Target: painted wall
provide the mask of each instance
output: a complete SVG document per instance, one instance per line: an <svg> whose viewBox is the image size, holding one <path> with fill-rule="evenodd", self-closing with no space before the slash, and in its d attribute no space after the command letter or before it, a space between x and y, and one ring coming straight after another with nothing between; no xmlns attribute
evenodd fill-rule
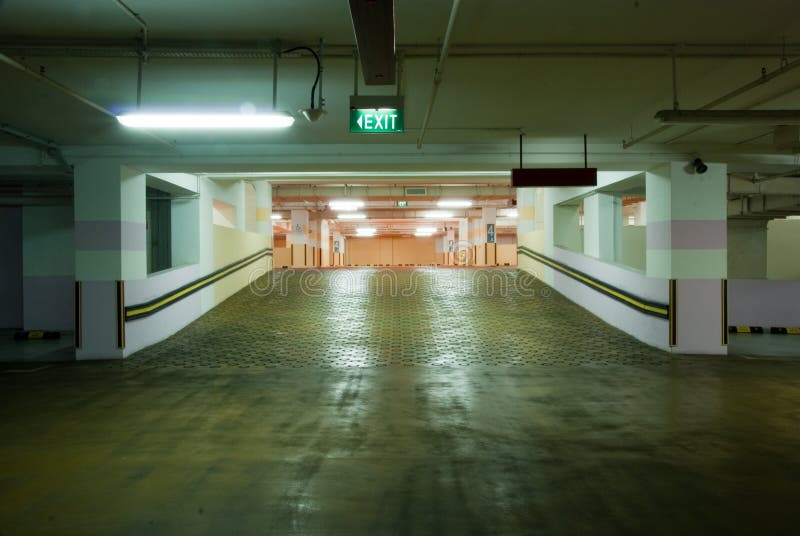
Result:
<svg viewBox="0 0 800 536"><path fill-rule="evenodd" d="M767 240L767 278L779 280L800 280L800 220L794 219L785 219L783 220L773 220L768 223Z"/></svg>
<svg viewBox="0 0 800 536"><path fill-rule="evenodd" d="M800 327L800 284L800 280L731 279L728 283L728 324L732 325L772 327Z"/></svg>
<svg viewBox="0 0 800 536"><path fill-rule="evenodd" d="M22 207L0 207L0 251L2 251L2 262L0 262L0 328L23 328L23 272L22 249Z"/></svg>
<svg viewBox="0 0 800 536"><path fill-rule="evenodd" d="M558 204L592 192L593 188L550 188L546 189L521 189L518 193L519 226L517 238L520 246L524 246L640 297L663 303L668 303L668 284L666 279L648 277L642 272L616 264L599 260L580 253L583 248L578 222L578 205L558 206ZM556 290L608 323L628 333L645 343L668 350L668 324L666 320L644 314L603 295L581 283L520 254L518 258L519 267L537 276ZM598 188L610 185L635 175L635 172L598 172ZM568 247L557 247L555 241Z"/></svg>
<svg viewBox="0 0 800 536"><path fill-rule="evenodd" d="M25 329L33 330L74 331L75 240L74 235L74 214L72 205L65 206L41 206L23 207L22 213L23 259L23 324Z"/></svg>
<svg viewBox="0 0 800 536"><path fill-rule="evenodd" d="M646 227L638 225L626 225L622 227L622 253L619 262L624 265L644 272L646 269Z"/></svg>
<svg viewBox="0 0 800 536"><path fill-rule="evenodd" d="M729 220L727 225L728 233L728 279L767 278L768 243L767 236L767 222L762 220Z"/></svg>
<svg viewBox="0 0 800 536"><path fill-rule="evenodd" d="M502 266L507 263L512 266L517 266L517 246L516 241L512 243L498 244L497 247L497 263Z"/></svg>
<svg viewBox="0 0 800 536"><path fill-rule="evenodd" d="M197 228L196 233L188 232L189 236L197 236L197 262L157 273L146 278L126 281L126 304L131 305L148 301L205 276L216 270L272 245L271 226L267 226L270 234L258 234L244 230L248 221L255 222L255 216L249 221L246 206L255 212L255 203L247 201L246 190L241 183L218 183L202 178L198 183L200 191L194 224ZM272 257L266 257L149 317L127 322L125 356L165 339L201 316L236 292L247 286L251 275L257 269L272 270ZM231 228L226 220L224 225L214 225L214 220L219 217L220 200L234 209L234 220L242 224L241 228Z"/></svg>
<svg viewBox="0 0 800 536"><path fill-rule="evenodd" d="M219 226L214 226L213 231L214 255L214 263L213 270L216 270L266 248L271 246L271 237L251 232ZM215 304L218 304L248 285L251 276L255 277L260 273L271 268L271 261L267 259L262 259L213 284L215 299Z"/></svg>
<svg viewBox="0 0 800 536"><path fill-rule="evenodd" d="M273 263L276 268L291 267L291 249L287 247L276 247L273 251Z"/></svg>
<svg viewBox="0 0 800 536"><path fill-rule="evenodd" d="M359 238L348 238L349 257L348 264L361 266L370 265L398 265L413 264L428 265L440 262L441 256L439 256L437 261L435 237L415 237L411 238L397 237L381 237Z"/></svg>

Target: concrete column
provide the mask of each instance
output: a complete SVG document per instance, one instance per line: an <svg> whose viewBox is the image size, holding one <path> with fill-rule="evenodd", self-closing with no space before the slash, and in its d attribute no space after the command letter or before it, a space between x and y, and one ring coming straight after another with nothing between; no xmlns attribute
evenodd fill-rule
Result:
<svg viewBox="0 0 800 536"><path fill-rule="evenodd" d="M455 263L457 247L456 246L455 234L455 230L452 226L447 228L446 234L444 238L445 242L445 249L447 261L446 264L448 265L452 265Z"/></svg>
<svg viewBox="0 0 800 536"><path fill-rule="evenodd" d="M272 188L270 183L266 181L259 181L252 183L255 189L256 199L256 231L260 234L265 235L270 237L270 242L272 245L272 235L273 237L271 214L272 216Z"/></svg>
<svg viewBox="0 0 800 536"><path fill-rule="evenodd" d="M468 265L471 254L471 243L469 233L470 228L469 225L469 221L466 217L462 219L459 219L458 240L456 249L457 257L457 264L464 266Z"/></svg>
<svg viewBox="0 0 800 536"><path fill-rule="evenodd" d="M320 220L309 220L309 231L308 260L307 262L308 266L318 266L319 259L320 241Z"/></svg>
<svg viewBox="0 0 800 536"><path fill-rule="evenodd" d="M326 267L331 266L330 237L329 220L320 220L320 237L321 259L321 266Z"/></svg>
<svg viewBox="0 0 800 536"><path fill-rule="evenodd" d="M291 210L291 231L287 236L287 244L291 251L293 267L304 267L310 264L310 256L309 245L309 215L307 210Z"/></svg>
<svg viewBox="0 0 800 536"><path fill-rule="evenodd" d="M343 237L338 231L333 233L333 253L332 257L334 266L343 266L345 263L345 245Z"/></svg>
<svg viewBox="0 0 800 536"><path fill-rule="evenodd" d="M622 222L622 209L621 198L612 194L598 193L584 199L584 221L583 250L584 254L609 262L613 262L617 255L617 251L621 252Z"/></svg>
<svg viewBox="0 0 800 536"><path fill-rule="evenodd" d="M146 233L146 180L144 174L120 166L119 162L98 160L79 163L74 170L75 278L81 285L80 323L81 331L76 336L80 343L76 353L77 359L120 358L124 355L124 321L118 302L116 281L145 278L147 274Z"/></svg>
<svg viewBox="0 0 800 536"><path fill-rule="evenodd" d="M647 215L647 276L677 280L676 311L677 340L674 348L676 352L722 354L727 353L727 348L722 345L722 301L720 280L727 277L727 166L723 164L709 164L706 174L695 174L688 162L673 162L646 174Z"/></svg>
<svg viewBox="0 0 800 536"><path fill-rule="evenodd" d="M764 219L751 220L747 219L733 219L728 221L728 277L732 279L767 279L767 228L768 220Z"/></svg>
<svg viewBox="0 0 800 536"><path fill-rule="evenodd" d="M483 259L483 245L485 242L485 235L483 232L482 218L478 217L476 218L469 218L469 237L470 246L469 250L470 260L470 264L476 266L484 264Z"/></svg>
<svg viewBox="0 0 800 536"><path fill-rule="evenodd" d="M496 219L497 211L495 207L484 207L482 210L482 236L484 244L484 251L480 254L483 259L483 264L492 266L496 265ZM494 242L489 244L489 235L488 233L490 224L494 229Z"/></svg>

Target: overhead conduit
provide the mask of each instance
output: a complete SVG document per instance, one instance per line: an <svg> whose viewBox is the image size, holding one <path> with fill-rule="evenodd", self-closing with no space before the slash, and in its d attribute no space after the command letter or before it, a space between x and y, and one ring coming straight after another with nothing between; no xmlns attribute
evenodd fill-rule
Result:
<svg viewBox="0 0 800 536"><path fill-rule="evenodd" d="M453 0L450 16L447 27L439 58L435 67L431 96L427 108L417 142L417 148L420 149L423 144L425 135L441 81L443 73L444 65L448 55L452 32L460 4L460 0Z"/></svg>
<svg viewBox="0 0 800 536"><path fill-rule="evenodd" d="M778 77L791 71L800 66L800 59L792 61L769 73L764 74L759 78L724 95L698 108L700 110L708 110L733 99ZM670 129L674 125L663 125L647 133L623 143L623 149L627 149L641 142L651 138ZM678 138L674 138L669 141L673 141Z"/></svg>
<svg viewBox="0 0 800 536"><path fill-rule="evenodd" d="M0 52L0 63L5 64L39 81L44 83L62 93L113 119L116 124L116 115L102 106L94 102L64 85L42 74L31 69L10 57ZM174 148L173 144L167 140L157 135L145 131L141 131L163 144Z"/></svg>

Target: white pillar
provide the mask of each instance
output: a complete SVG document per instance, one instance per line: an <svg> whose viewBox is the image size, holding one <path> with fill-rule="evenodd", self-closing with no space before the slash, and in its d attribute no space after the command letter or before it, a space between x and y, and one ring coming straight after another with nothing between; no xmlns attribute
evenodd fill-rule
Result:
<svg viewBox="0 0 800 536"><path fill-rule="evenodd" d="M496 265L496 215L497 211L495 207L484 207L482 210L482 231L484 246L484 250L481 255L483 259L483 264L492 266ZM490 228L492 232L490 236Z"/></svg>
<svg viewBox="0 0 800 536"><path fill-rule="evenodd" d="M621 204L621 198L612 194L598 193L588 197L584 201L584 254L606 261L613 262L617 256L617 252L621 250L622 221Z"/></svg>
<svg viewBox="0 0 800 536"><path fill-rule="evenodd" d="M309 215L307 210L291 210L291 231L287 238L288 245L291 251L292 267L304 267L308 265L308 247Z"/></svg>
<svg viewBox="0 0 800 536"><path fill-rule="evenodd" d="M445 249L447 261L446 264L449 265L453 265L455 261L456 252L455 229L451 226L447 227L447 231L445 237Z"/></svg>
<svg viewBox="0 0 800 536"><path fill-rule="evenodd" d="M333 234L333 266L343 266L345 263L345 245L343 237L337 230Z"/></svg>
<svg viewBox="0 0 800 536"><path fill-rule="evenodd" d="M723 344L723 334L721 280L727 277L727 165L707 163L708 171L702 175L693 172L689 162L674 162L646 173L647 205L647 277L676 280L675 336L670 342L676 352L691 353L725 354L728 350Z"/></svg>
<svg viewBox="0 0 800 536"><path fill-rule="evenodd" d="M330 235L329 220L320 220L320 237L321 259L321 266L326 267L331 266L330 243Z"/></svg>
<svg viewBox="0 0 800 536"><path fill-rule="evenodd" d="M255 189L256 199L256 231L260 234L270 236L270 244L272 244L272 222L271 218L272 208L272 191L271 184L266 181L259 181L252 183Z"/></svg>
<svg viewBox="0 0 800 536"><path fill-rule="evenodd" d="M457 264L462 265L468 265L470 256L471 245L469 233L470 227L468 218L459 219L458 240L456 249L457 257Z"/></svg>

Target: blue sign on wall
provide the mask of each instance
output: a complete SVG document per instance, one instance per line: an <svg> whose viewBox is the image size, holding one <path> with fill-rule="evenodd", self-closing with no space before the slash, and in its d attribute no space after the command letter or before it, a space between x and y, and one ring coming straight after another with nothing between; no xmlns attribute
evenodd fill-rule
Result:
<svg viewBox="0 0 800 536"><path fill-rule="evenodd" d="M495 224L487 224L486 235L486 242L489 243L495 243Z"/></svg>
<svg viewBox="0 0 800 536"><path fill-rule="evenodd" d="M334 242L334 253L340 253L340 247L339 242L340 241L336 240Z"/></svg>

